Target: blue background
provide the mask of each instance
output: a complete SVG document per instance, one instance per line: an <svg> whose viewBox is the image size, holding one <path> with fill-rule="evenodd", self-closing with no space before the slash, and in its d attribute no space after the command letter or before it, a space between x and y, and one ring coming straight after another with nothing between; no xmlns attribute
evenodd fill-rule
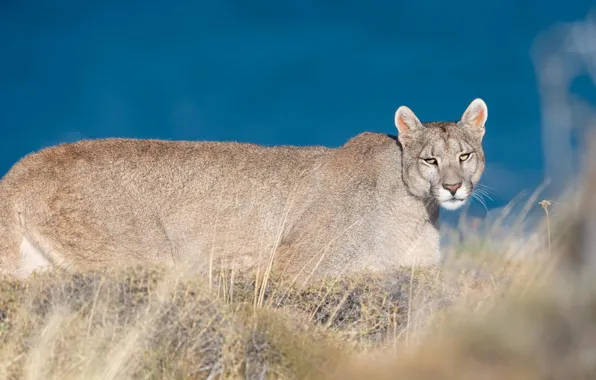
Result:
<svg viewBox="0 0 596 380"><path fill-rule="evenodd" d="M1 1L0 6L0 168L2 174L27 153L55 143L81 139L120 136L143 138L230 140L269 144L319 144L336 147L364 130L394 134L393 113L402 103L412 108L422 121L458 119L473 98L482 97L490 107L485 144L488 166L483 182L490 188L489 208L501 207L520 191L537 187L544 178L539 89L530 51L536 36L556 23L584 19L593 1L506 0L488 1L346 1L278 0L169 2L164 0L130 1ZM594 89L580 80L577 89L588 93ZM482 216L484 209L477 204L470 211Z"/></svg>

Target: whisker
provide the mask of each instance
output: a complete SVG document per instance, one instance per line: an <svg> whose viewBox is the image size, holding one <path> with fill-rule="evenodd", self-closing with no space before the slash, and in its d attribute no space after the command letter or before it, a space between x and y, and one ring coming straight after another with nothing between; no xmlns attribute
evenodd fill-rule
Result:
<svg viewBox="0 0 596 380"><path fill-rule="evenodd" d="M485 202L484 201L479 195L473 192L471 195L472 199L474 200L474 199L478 201L485 209L487 212L488 210L488 209Z"/></svg>
<svg viewBox="0 0 596 380"><path fill-rule="evenodd" d="M487 190L480 187L476 187L478 188L474 188L474 190L480 191L484 193L489 193Z"/></svg>
<svg viewBox="0 0 596 380"><path fill-rule="evenodd" d="M477 198L479 202L479 203L486 209L484 210L488 212L488 208L485 202L481 198Z"/></svg>
<svg viewBox="0 0 596 380"><path fill-rule="evenodd" d="M482 189L475 189L475 192L480 193L478 194L482 195L487 198L494 202L494 200L490 196L487 191L486 191Z"/></svg>
<svg viewBox="0 0 596 380"><path fill-rule="evenodd" d="M475 189L472 193L476 196L483 199L484 201L483 197L487 197L492 200L485 191L479 189Z"/></svg>
<svg viewBox="0 0 596 380"><path fill-rule="evenodd" d="M491 201L495 201L490 197L489 191L486 191L488 190L481 188L484 186L480 185L476 185L472 186L472 192L476 192L481 194L485 196L491 200Z"/></svg>
<svg viewBox="0 0 596 380"><path fill-rule="evenodd" d="M479 197L479 200L481 200L481 202L483 205L486 211L488 211L488 208L486 202L483 198Z"/></svg>

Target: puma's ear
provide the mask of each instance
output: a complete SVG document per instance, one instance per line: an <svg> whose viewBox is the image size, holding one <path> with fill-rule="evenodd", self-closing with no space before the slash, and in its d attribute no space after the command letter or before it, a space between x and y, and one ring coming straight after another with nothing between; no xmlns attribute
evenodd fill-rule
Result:
<svg viewBox="0 0 596 380"><path fill-rule="evenodd" d="M472 101L463 114L460 122L469 127L473 132L481 137L484 135L485 129L485 124L487 120L488 114L487 106L483 100L479 98Z"/></svg>
<svg viewBox="0 0 596 380"><path fill-rule="evenodd" d="M406 106L401 106L396 110L394 119L395 125L400 135L417 130L422 129L423 125L422 124L412 110Z"/></svg>

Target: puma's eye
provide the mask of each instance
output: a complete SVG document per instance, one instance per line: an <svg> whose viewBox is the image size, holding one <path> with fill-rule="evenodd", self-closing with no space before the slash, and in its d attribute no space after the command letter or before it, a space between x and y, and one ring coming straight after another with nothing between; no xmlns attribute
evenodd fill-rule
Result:
<svg viewBox="0 0 596 380"><path fill-rule="evenodd" d="M425 162L429 164L434 165L437 163L436 159L432 158L428 158L424 159Z"/></svg>
<svg viewBox="0 0 596 380"><path fill-rule="evenodd" d="M463 162L464 161L469 160L467 159L471 156L469 155L471 154L468 153L460 155L459 160Z"/></svg>

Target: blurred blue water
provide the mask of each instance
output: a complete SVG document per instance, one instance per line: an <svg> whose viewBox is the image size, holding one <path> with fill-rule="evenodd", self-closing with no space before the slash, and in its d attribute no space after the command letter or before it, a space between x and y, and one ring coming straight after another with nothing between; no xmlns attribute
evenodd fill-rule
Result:
<svg viewBox="0 0 596 380"><path fill-rule="evenodd" d="M511 0L446 2L442 0L410 1L346 1L328 0L173 2L162 0L130 1L3 0L0 5L0 170L3 174L16 160L33 150L62 141L113 136L248 141L265 144L321 144L336 147L363 130L395 133L392 118L396 108L405 103L423 120L457 120L473 97L482 97L490 107L485 144L488 166L484 182L492 188L490 207L500 207L519 191L537 186L543 178L543 161L540 142L540 109L538 89L529 50L536 35L554 23L582 19L594 1Z"/></svg>

